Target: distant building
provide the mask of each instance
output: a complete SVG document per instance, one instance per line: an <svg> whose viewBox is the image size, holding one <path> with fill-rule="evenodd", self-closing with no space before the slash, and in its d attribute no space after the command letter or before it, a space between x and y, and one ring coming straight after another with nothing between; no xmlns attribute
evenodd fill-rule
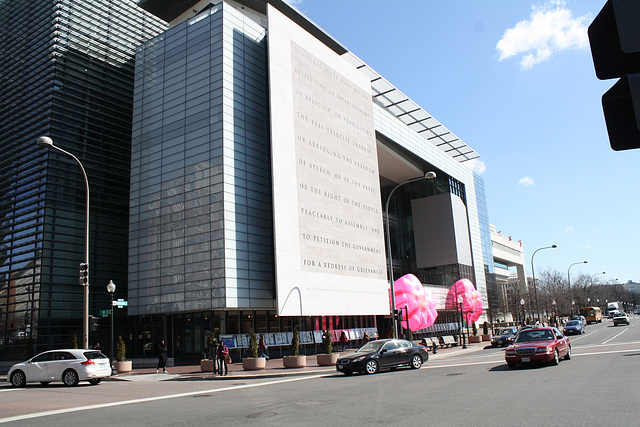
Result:
<svg viewBox="0 0 640 427"><path fill-rule="evenodd" d="M520 240L515 240L510 236L503 235L501 231L497 231L495 226L490 224L493 257L497 287L497 298L493 300L495 308L492 309L494 317L500 319L510 320L521 317L521 307L519 302L527 293L527 278L525 268L525 262L523 246Z"/></svg>

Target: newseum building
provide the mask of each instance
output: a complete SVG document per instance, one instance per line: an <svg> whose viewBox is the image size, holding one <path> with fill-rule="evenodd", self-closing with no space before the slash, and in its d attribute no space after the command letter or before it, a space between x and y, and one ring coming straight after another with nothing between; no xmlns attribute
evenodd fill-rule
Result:
<svg viewBox="0 0 640 427"><path fill-rule="evenodd" d="M319 329L348 329L355 340L367 327L384 337L390 330L388 257L392 258L394 279L411 272L433 291L441 309L448 289L459 278L469 278L481 292L486 310L494 286L489 224L482 179L464 164L479 155L353 53L282 0L206 1L143 0L137 4L170 24L168 30L137 48L135 70L129 235L128 314L134 316L133 353L143 356L160 337L166 339L174 357L202 354L210 331L220 335L235 348L244 347L248 331L264 334L271 346L286 346L288 334L296 327L306 333L301 341L311 345ZM388 254L385 222L387 199L391 249ZM435 172L436 179L417 179L429 172Z"/></svg>

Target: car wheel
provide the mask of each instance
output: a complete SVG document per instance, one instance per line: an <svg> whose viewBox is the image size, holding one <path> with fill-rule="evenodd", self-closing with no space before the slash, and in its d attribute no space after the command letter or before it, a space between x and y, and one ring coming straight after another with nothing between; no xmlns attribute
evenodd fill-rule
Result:
<svg viewBox="0 0 640 427"><path fill-rule="evenodd" d="M98 378L96 379L90 379L89 382L91 385L97 385L101 382L102 378Z"/></svg>
<svg viewBox="0 0 640 427"><path fill-rule="evenodd" d="M368 374L374 374L378 372L378 363L374 360L370 360L366 362L365 368L365 372Z"/></svg>
<svg viewBox="0 0 640 427"><path fill-rule="evenodd" d="M571 360L571 348L569 345L567 352L567 354L566 354L564 359L567 360Z"/></svg>
<svg viewBox="0 0 640 427"><path fill-rule="evenodd" d="M78 375L75 370L71 369L65 370L62 376L62 382L63 382L65 386L75 386L78 384L79 380Z"/></svg>
<svg viewBox="0 0 640 427"><path fill-rule="evenodd" d="M42 384L40 385L46 386L50 384L50 382L48 381L44 381L40 382Z"/></svg>
<svg viewBox="0 0 640 427"><path fill-rule="evenodd" d="M552 365L558 365L559 363L559 351L556 349L554 352L554 357L551 362Z"/></svg>
<svg viewBox="0 0 640 427"><path fill-rule="evenodd" d="M22 371L18 370L14 371L11 375L10 381L13 387L24 387L26 384L26 379L25 375Z"/></svg>
<svg viewBox="0 0 640 427"><path fill-rule="evenodd" d="M412 357L411 364L411 368L414 369L419 369L421 366L423 362L421 356L417 354L416 354Z"/></svg>
<svg viewBox="0 0 640 427"><path fill-rule="evenodd" d="M508 362L508 366L511 370L512 369L516 368L516 363L510 362Z"/></svg>

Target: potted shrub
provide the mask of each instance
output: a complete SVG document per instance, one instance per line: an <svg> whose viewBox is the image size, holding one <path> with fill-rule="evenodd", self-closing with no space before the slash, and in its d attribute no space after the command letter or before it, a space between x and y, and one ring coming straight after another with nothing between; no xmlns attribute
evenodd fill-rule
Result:
<svg viewBox="0 0 640 427"><path fill-rule="evenodd" d="M482 341L490 341L491 339L491 335L489 331L489 324L486 320L483 324L483 334L481 335Z"/></svg>
<svg viewBox="0 0 640 427"><path fill-rule="evenodd" d="M116 362L114 362L114 367L117 372L128 372L132 370L132 362L125 360L126 348L125 344L121 336L119 336L118 341L116 345Z"/></svg>
<svg viewBox="0 0 640 427"><path fill-rule="evenodd" d="M249 334L250 336L249 342L248 357L242 359L243 369L246 370L260 370L266 368L266 358L262 357L258 357L258 345L256 336L254 332L250 330Z"/></svg>
<svg viewBox="0 0 640 427"><path fill-rule="evenodd" d="M317 355L317 364L320 366L331 366L336 365L338 359L339 353L333 353L332 337L328 329L323 333L323 340L322 345L323 349L323 353Z"/></svg>
<svg viewBox="0 0 640 427"><path fill-rule="evenodd" d="M200 362L201 372L213 372L214 362L215 354L212 354L213 347L215 340L215 336L214 332L210 332L208 339L208 345L204 357Z"/></svg>
<svg viewBox="0 0 640 427"><path fill-rule="evenodd" d="M477 326L475 322L473 322L472 325L472 331L473 335L469 337L469 343L477 343L481 342L481 338L482 337L478 336L478 331Z"/></svg>
<svg viewBox="0 0 640 427"><path fill-rule="evenodd" d="M293 333L291 348L291 356L283 356L283 366L286 368L301 368L306 366L306 355L299 355L299 333L297 327L295 327Z"/></svg>

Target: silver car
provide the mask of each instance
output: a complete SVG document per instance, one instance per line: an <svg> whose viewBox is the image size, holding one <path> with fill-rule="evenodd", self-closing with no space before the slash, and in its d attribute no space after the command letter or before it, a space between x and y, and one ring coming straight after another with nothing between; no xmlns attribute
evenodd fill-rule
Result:
<svg viewBox="0 0 640 427"><path fill-rule="evenodd" d="M93 385L99 384L102 379L111 375L111 369L109 359L98 350L72 349L63 349L43 352L26 361L13 365L8 372L7 378L14 387L22 387L31 382L39 382L44 385L54 382L62 382L67 386L75 386L80 381L88 381Z"/></svg>

